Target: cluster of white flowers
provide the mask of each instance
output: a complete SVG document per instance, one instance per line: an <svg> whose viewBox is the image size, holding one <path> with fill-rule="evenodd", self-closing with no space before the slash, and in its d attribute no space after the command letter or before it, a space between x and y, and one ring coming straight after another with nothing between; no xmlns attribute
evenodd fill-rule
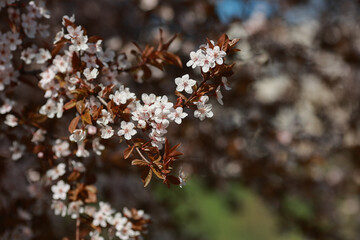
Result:
<svg viewBox="0 0 360 240"><path fill-rule="evenodd" d="M6 85L8 85L12 82L16 82L19 75L19 73L14 67L12 63L13 53L13 52L17 50L18 46L22 43L21 39L19 37L19 33L9 31L5 33L1 32L0 33L0 91L4 90Z"/></svg>
<svg viewBox="0 0 360 240"><path fill-rule="evenodd" d="M5 90L6 86L18 81L19 72L17 67L13 66L13 56L20 56L22 66L24 71L41 66L40 80L38 86L45 91L44 97L47 102L39 108L39 113L51 119L63 117L65 102L70 98L70 102L75 104L82 121L78 121L73 131L69 125L72 132L68 140L56 139L51 143L55 161L67 159L71 164L60 163L46 172L47 182L51 182L52 200L52 207L56 215L69 216L73 219L79 218L82 213L93 218L92 225L101 228L109 227L114 229L118 238L123 239L132 239L140 235L139 231L134 230L131 220L132 213L125 207L122 213L114 211L108 203L100 202L98 208L81 201L69 201L68 194L72 186L64 181L67 170L85 172L85 167L81 162L71 161L69 157L86 158L90 156L88 140L94 153L99 156L105 148L100 141L111 138L116 135L127 140L132 140L140 131L149 136L151 145L161 150L165 141L165 135L171 122L181 124L183 119L188 116L180 102L175 105L165 96L157 96L153 94L142 94L140 99L128 88L119 83L119 72L131 66L124 54L118 55L111 49L102 50L102 41L95 38L89 38L82 26L75 25L75 17L64 16L62 23L63 27L56 35L54 43L63 46L59 52L54 51L50 53L49 49L32 44L27 38L33 38L37 35L44 37L49 36L48 26L40 23L40 19L49 17L43 3L31 1L20 6L12 5L17 0L0 0L0 10L6 5L10 22L17 26L6 32L0 32L0 92ZM199 66L204 73L210 72L218 65L223 65L226 53L213 43L189 54L191 59L186 66L194 68ZM3 103L0 107L0 114L5 115L4 124L10 127L15 127L24 123L24 119L19 114L11 113L15 102L2 96ZM197 97L197 82L186 74L181 77L175 78L176 90ZM208 103L209 97L204 95L195 104L197 108L194 112L194 116L202 120L213 117L212 105ZM25 152L26 146L17 141L13 141L10 148L11 158L15 161L21 158ZM33 131L32 127L32 135L31 141L35 146L45 142L47 131L40 128ZM228 90L227 80L225 76L215 92L218 102L222 104L221 86ZM87 95L80 101L74 92L87 89L91 97ZM91 239L104 239L100 233L96 230L90 233ZM147 220L148 216L140 209L136 215ZM77 143L77 151L70 150L70 142ZM77 101L82 102L85 109L79 110ZM46 152L38 152L38 157L43 158ZM90 120L83 115L83 111L91 115ZM122 114L127 117L118 118Z"/></svg>
<svg viewBox="0 0 360 240"><path fill-rule="evenodd" d="M0 91L4 91L5 85L7 85L12 81L16 82L19 73L14 67L12 63L13 52L17 50L22 43L19 32L11 31L6 32L0 32ZM36 20L44 17L48 17L46 11L43 7L42 2L36 5L34 1L30 1L26 7L26 13L22 13L21 16L19 10L12 7L8 7L8 16L11 22L12 22L19 27L22 27L26 36L30 38L34 38L37 31L43 37L49 35L46 25L39 24ZM2 0L0 3L0 10L7 4L12 4L16 2L15 0ZM35 48L31 53L29 50L27 54L32 55L28 59L34 58L38 56L35 52ZM23 55L22 53L22 58L26 58Z"/></svg>
<svg viewBox="0 0 360 240"><path fill-rule="evenodd" d="M59 215L63 217L69 216L73 219L77 219L81 214L85 214L93 218L92 224L103 228L108 227L113 227L116 231L116 236L125 240L139 236L140 232L132 229L132 223L123 215L132 216L131 212L126 208L124 208L123 213L117 212L107 203L100 201L98 209L91 205L86 205L82 200L74 201L69 201L67 196L71 186L63 181L58 179L66 173L66 165L60 162L57 166L47 171L46 176L53 181L59 180L55 183L51 186L51 190L53 193L53 199L51 207L54 211L55 215ZM73 169L83 172L85 169L82 163L73 161L72 164ZM90 233L91 239L103 239L98 231L96 230ZM142 209L137 211L137 216L147 219L149 218Z"/></svg>
<svg viewBox="0 0 360 240"><path fill-rule="evenodd" d="M201 67L201 68L204 73L208 72L211 68L215 68L216 65L222 65L224 61L223 57L227 56L225 52L221 50L219 46L210 47L208 43L206 46L204 46L195 52L196 51L192 51L190 54L190 60L185 64L189 67L192 66L192 68L196 68L197 66ZM211 40L212 46L216 44L212 41Z"/></svg>
<svg viewBox="0 0 360 240"><path fill-rule="evenodd" d="M131 216L131 212L126 208L123 209L123 214L119 212L115 212L108 203L99 202L99 210L95 212L89 212L92 213L93 220L92 224L95 226L107 227L109 225L115 228L116 232L116 236L121 239L127 239L136 237L140 235L140 232L132 229L132 224L124 215ZM143 210L138 210L137 213L138 216L147 219L148 217ZM99 236L99 233L96 234Z"/></svg>
<svg viewBox="0 0 360 240"><path fill-rule="evenodd" d="M103 41L88 42L88 38L84 33L83 27L75 25L75 17L63 16L63 29L56 35L55 44L63 39L68 40L70 44L63 55L59 54L54 58L51 65L40 74L41 78L39 86L45 90L45 97L49 98L46 104L40 108L40 113L46 115L50 118L61 118L63 113L63 99L57 95L61 87L70 92L76 88L80 82L92 90L98 86L102 89L97 95L84 100L85 106L92 113L93 106L98 108L102 105L107 105L102 92L107 87L101 84L115 85L119 87L108 97L116 106L125 106L131 114L131 121L118 121L110 110L102 109L99 117L96 122L98 126L88 125L74 131L70 137L70 141L78 143L77 157L86 157L91 154L85 147L84 141L88 135L94 135L98 133L100 138L107 139L113 137L115 133L127 140L131 140L137 133L137 128L147 131L152 145L161 149L165 141L165 135L170 122L181 124L183 119L188 115L181 106L174 108L174 104L168 100L168 96L157 96L153 94L142 94L140 101L129 89L117 82L118 70L127 65L123 54L119 56L116 63L113 62L116 56L115 52L109 49L103 50L101 45ZM223 64L223 58L226 54L217 46L212 47L208 45L192 53L188 66L200 66L206 72L218 65ZM184 91L189 94L193 93L196 82L187 74L175 79L178 93ZM213 117L212 104L206 104L207 100L196 103L198 109L194 112L194 116L202 120ZM75 52L81 56L81 61L85 62L86 67L82 73L73 71L71 58ZM94 152L99 156L104 148L99 139L94 137L92 145ZM68 83L61 86L56 77L58 73L65 75L64 80ZM217 100L222 104L222 95L219 87L216 91ZM94 84L99 75L104 82L100 84ZM99 68L99 60L103 67ZM115 126L119 126L117 131Z"/></svg>
<svg viewBox="0 0 360 240"><path fill-rule="evenodd" d="M208 44L201 46L196 52L192 51L190 54L190 59L186 65L193 68L200 67L203 73L209 72L210 69L214 68L218 65L222 65L224 62L224 58L226 55L225 51L221 50L219 46L215 45L214 41L210 40L212 47ZM213 114L212 109L212 104L205 104L209 99L209 97L205 95L200 98L200 101L196 102L197 110L194 111L194 116L202 121L206 118L212 118ZM193 87L196 83L196 81L189 78L188 73L180 78L176 78L175 82L177 86L176 90L180 92L184 91L189 94L193 94ZM215 91L216 98L219 103L223 105L221 89L221 85L223 85L227 91L231 89L228 85L226 77L222 77L222 84L217 87Z"/></svg>
<svg viewBox="0 0 360 240"><path fill-rule="evenodd" d="M20 59L24 61L27 64L35 63L39 64L43 64L52 57L49 51L43 48L38 49L38 47L34 45L25 49L23 45L22 47L23 42L20 29L22 29L26 37L30 38L34 38L36 34L40 35L42 37L46 37L49 35L48 26L38 22L43 18L50 18L41 1L37 2L31 1L23 5L14 0L2 0L0 3L0 9L6 6L9 20L13 25L12 31L0 32L0 91L4 91L6 86L12 82L17 83L19 74L18 67L13 66L13 56L17 51L22 49ZM61 103L48 102L45 107L40 110L49 114L49 117L54 117L56 114L59 118L62 113L62 107ZM15 102L5 99L3 105L1 106L0 113L3 114L10 112ZM18 119L12 114L7 114L5 124L14 128L18 123ZM16 6L22 6L19 8Z"/></svg>
<svg viewBox="0 0 360 240"><path fill-rule="evenodd" d="M132 112L132 119L138 123L137 126L139 128L145 128L147 125L152 127L149 136L152 141L152 145L157 147L161 150L162 144L166 141L164 136L167 132L167 128L172 120L179 124L181 123L183 118L185 118L188 114L184 112L182 106L175 109L173 103L168 101L168 96L163 96L161 97L154 94L148 94L143 93L141 97L143 104L139 100L134 103L135 107Z"/></svg>

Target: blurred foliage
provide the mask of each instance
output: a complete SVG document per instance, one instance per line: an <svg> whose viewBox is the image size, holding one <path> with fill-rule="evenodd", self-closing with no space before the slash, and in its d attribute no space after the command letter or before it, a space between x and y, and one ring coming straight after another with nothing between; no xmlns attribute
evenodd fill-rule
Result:
<svg viewBox="0 0 360 240"><path fill-rule="evenodd" d="M192 178L183 189L172 189L169 191L162 186L157 185L155 189L157 197L162 201L169 204L173 218L179 220L179 228L183 229L188 235L195 239L208 240L238 239L245 240L298 240L303 239L299 233L293 231L279 232L278 219L274 213L268 209L259 196L243 186L238 184L230 184L221 190L211 191L204 185L204 181L199 178ZM304 216L309 213L305 205L297 200L289 198L287 207L296 214Z"/></svg>

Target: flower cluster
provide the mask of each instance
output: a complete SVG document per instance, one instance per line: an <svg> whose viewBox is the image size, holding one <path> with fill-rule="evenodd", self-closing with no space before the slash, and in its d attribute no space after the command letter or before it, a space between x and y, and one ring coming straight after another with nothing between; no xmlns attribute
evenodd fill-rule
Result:
<svg viewBox="0 0 360 240"><path fill-rule="evenodd" d="M63 163L59 163L58 165L48 170L46 173L47 178L52 181L51 191L53 192L51 208L54 210L55 215L59 215L63 217L69 216L73 219L79 219L81 216L92 219L90 223L97 229L89 233L92 239L102 239L101 234L102 229L115 229L117 238L126 240L140 236L142 228L143 230L149 221L149 216L142 210L129 209L125 207L122 213L116 211L107 203L100 201L96 207L93 203L96 202L96 196L94 200L94 186L89 186L77 185L75 189L69 184L60 179L66 174L66 165ZM83 163L73 161L71 165L73 172L80 174L86 171ZM85 191L87 198L83 199L79 196L81 191ZM55 180L59 180L55 184Z"/></svg>
<svg viewBox="0 0 360 240"><path fill-rule="evenodd" d="M190 58L192 58L188 61L186 65L189 67L196 68L197 66L201 67L201 70L206 73L207 71L208 73L211 68L215 68L217 64L218 65L222 65L224 62L224 57L226 56L226 52L222 50L219 46L213 46L215 45L214 41L210 41L211 44L205 44L207 45L194 52L194 51L190 53Z"/></svg>
<svg viewBox="0 0 360 240"><path fill-rule="evenodd" d="M148 45L143 49L137 45L136 55L140 61L136 63L129 62L125 53L118 53L110 49L103 49L101 37L88 36L85 27L75 24L75 16L64 16L62 20L62 28L56 35L51 49L46 43L43 47L35 43L34 36L49 37L48 27L39 21L44 18L49 18L49 14L42 3L29 2L25 3L8 0L0 2L0 9L6 8L11 30L0 33L0 86L1 100L0 113L3 117L4 127L11 131L21 130L28 135L21 139L15 135L9 135L12 144L9 148L12 160L18 160L28 153L36 155L48 168L45 175L46 183L50 183L53 201L52 206L56 215L67 216L87 224L91 230L87 232L92 239L102 239L101 234L104 229L111 229L119 239L137 239L144 231L149 220L144 211L124 208L123 212L115 212L108 203L97 201L96 186L84 184L85 171L89 171L83 158L94 158L101 155L112 138L127 144L123 154L125 159L132 158L131 164L144 168L145 175L141 177L146 187L154 175L168 185L185 185L182 177L172 175L173 163L183 154L178 150L179 144L170 146L166 136L170 123L182 124L190 111L194 111L194 116L202 120L213 117L212 106L209 102L210 96L215 96L222 105L221 85L228 89L227 77L232 76L232 66L225 63L225 57L235 50L236 39L231 41L224 33L217 42L210 41L196 52L190 54L191 59L187 65L192 67L201 66L202 80L191 79L189 73L175 79L174 90L176 84L176 102L171 96L142 93L140 98L122 83L122 74L126 73L138 80L139 75L144 80L151 77L150 66L162 69L164 65L169 64L182 67L181 58L167 51L174 37L167 42L163 41L162 34L157 48ZM6 93L11 87L24 84L43 90L44 96L43 105L31 110L15 111L16 102L10 99ZM58 123L68 121L68 135L59 135L46 127L48 123ZM35 76L38 80L35 84L24 76ZM182 92L191 95L186 97ZM21 60L15 59L17 55Z"/></svg>

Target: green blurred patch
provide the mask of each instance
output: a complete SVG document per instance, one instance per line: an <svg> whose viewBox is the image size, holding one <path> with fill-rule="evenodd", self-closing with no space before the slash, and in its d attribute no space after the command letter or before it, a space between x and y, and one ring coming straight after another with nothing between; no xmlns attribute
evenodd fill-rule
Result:
<svg viewBox="0 0 360 240"><path fill-rule="evenodd" d="M309 205L308 204L297 197L295 196L289 195L285 198L284 202L284 206L287 212L292 215L299 219L306 220L310 220L313 216L312 211Z"/></svg>
<svg viewBox="0 0 360 240"><path fill-rule="evenodd" d="M303 239L298 233L292 232L280 233L278 227L278 219L264 204L259 197L245 188L237 184L231 184L221 191L210 191L205 187L200 179L192 178L183 189L177 188L166 189L162 186L156 186L155 189L156 194L160 200L170 203L171 213L181 227L188 235L208 240L298 240ZM300 205L299 214L307 215ZM298 202L293 202L292 204L298 204Z"/></svg>

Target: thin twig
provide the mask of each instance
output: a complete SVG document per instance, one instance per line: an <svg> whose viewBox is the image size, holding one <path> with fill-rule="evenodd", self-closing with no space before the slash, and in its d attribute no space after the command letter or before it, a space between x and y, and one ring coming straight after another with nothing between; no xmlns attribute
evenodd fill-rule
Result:
<svg viewBox="0 0 360 240"><path fill-rule="evenodd" d="M101 103L107 107L107 104L104 99L99 96L96 97L100 100Z"/></svg>
<svg viewBox="0 0 360 240"><path fill-rule="evenodd" d="M199 85L196 91L183 103L184 108L190 100L197 95L198 92L200 88L204 85L207 80L208 79L204 79Z"/></svg>
<svg viewBox="0 0 360 240"><path fill-rule="evenodd" d="M136 150L143 160L149 164L151 164L151 162L145 158L145 157L138 148L139 147L135 147Z"/></svg>
<svg viewBox="0 0 360 240"><path fill-rule="evenodd" d="M80 217L79 215L76 221L76 240L80 240Z"/></svg>

